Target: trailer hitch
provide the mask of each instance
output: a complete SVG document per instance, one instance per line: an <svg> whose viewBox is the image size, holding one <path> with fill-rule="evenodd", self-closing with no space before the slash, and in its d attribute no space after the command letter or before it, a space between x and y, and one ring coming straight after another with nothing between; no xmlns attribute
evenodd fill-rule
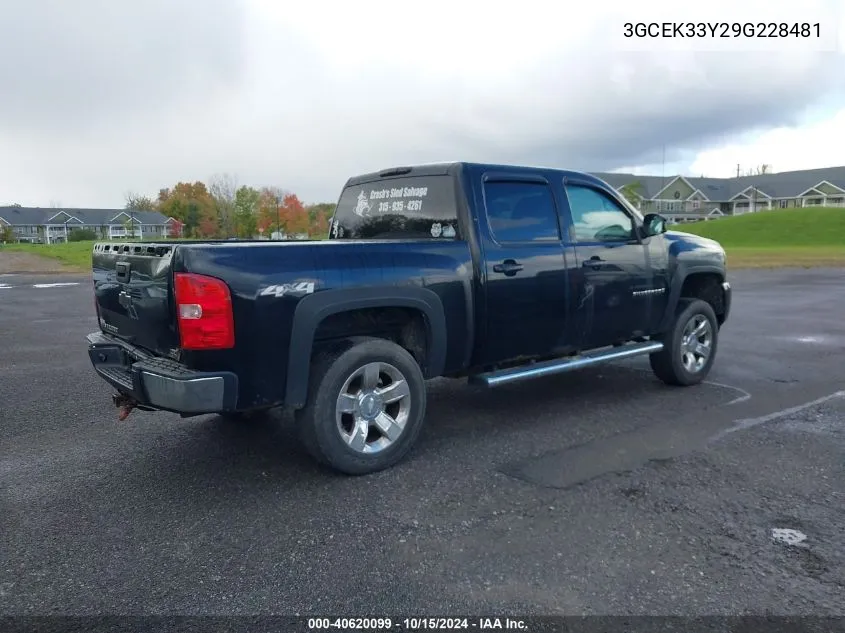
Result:
<svg viewBox="0 0 845 633"><path fill-rule="evenodd" d="M118 419L120 421L125 421L132 411L134 409L138 406L138 402L132 398L124 394L114 394L112 397L115 406L119 408Z"/></svg>

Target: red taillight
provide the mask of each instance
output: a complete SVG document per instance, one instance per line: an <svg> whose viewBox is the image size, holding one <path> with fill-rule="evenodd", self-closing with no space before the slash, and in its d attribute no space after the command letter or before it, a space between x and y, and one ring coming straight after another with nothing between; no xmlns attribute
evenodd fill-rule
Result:
<svg viewBox="0 0 845 633"><path fill-rule="evenodd" d="M175 273L175 293L177 317L180 335L180 348L188 350L228 349L234 347L234 323L230 291L226 283L216 278L191 273Z"/></svg>

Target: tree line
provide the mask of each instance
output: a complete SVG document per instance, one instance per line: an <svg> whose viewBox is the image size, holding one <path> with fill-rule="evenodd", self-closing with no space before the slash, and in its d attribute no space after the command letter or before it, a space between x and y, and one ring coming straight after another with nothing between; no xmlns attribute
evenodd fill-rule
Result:
<svg viewBox="0 0 845 633"><path fill-rule="evenodd" d="M258 235L269 236L276 231L286 235L307 235L312 238L327 236L330 220L334 212L335 203L304 204L295 193L279 187L269 186L258 188L246 185L239 186L231 175L226 174L212 177L207 184L201 181L179 182L171 187L161 189L156 198L132 193L127 194L125 208L158 212L177 221L182 237L208 239L229 237L252 238Z"/></svg>

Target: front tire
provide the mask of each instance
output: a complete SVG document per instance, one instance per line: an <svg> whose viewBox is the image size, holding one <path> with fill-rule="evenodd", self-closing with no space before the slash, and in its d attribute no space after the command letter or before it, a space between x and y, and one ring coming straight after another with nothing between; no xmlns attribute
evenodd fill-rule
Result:
<svg viewBox="0 0 845 633"><path fill-rule="evenodd" d="M395 343L381 339L368 339L354 344L343 352L318 356L313 362L309 386L309 396L305 407L295 413L302 444L318 462L345 474L361 475L383 470L403 459L413 446L422 428L426 406L425 379L419 366L411 354Z"/></svg>
<svg viewBox="0 0 845 633"><path fill-rule="evenodd" d="M659 339L665 344L662 351L650 355L650 363L654 374L665 383L674 386L690 386L704 381L711 370L717 350L719 327L715 312L710 304L700 299L682 299L670 330Z"/></svg>

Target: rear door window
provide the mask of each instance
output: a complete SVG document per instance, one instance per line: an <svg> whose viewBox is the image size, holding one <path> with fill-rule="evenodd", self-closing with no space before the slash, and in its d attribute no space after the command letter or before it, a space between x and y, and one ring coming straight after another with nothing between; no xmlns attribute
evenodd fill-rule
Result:
<svg viewBox="0 0 845 633"><path fill-rule="evenodd" d="M412 176L380 180L349 186L342 192L330 229L330 237L334 239L461 239L457 209L455 185L453 177L448 175L431 176Z"/></svg>

